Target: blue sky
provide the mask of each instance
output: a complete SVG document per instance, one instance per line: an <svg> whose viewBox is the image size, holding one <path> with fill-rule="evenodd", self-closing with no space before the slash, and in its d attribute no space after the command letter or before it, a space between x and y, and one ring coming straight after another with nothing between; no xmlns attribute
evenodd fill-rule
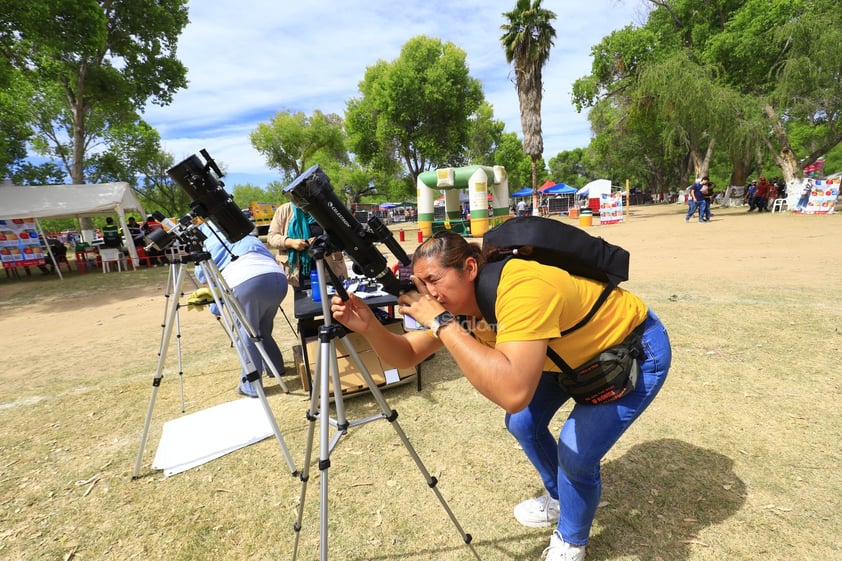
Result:
<svg viewBox="0 0 842 561"><path fill-rule="evenodd" d="M179 161L204 148L227 170L226 186L249 183L262 187L272 180L280 180L280 173L267 167L248 139L250 132L282 111L311 113L315 110L343 115L347 99L359 96L358 87L367 67L381 60L396 60L404 43L413 36L424 35L450 41L466 52L470 74L481 81L486 99L493 105L495 118L506 123L506 130L522 136L516 92L500 41L503 12L513 10L517 0L314 0L294 2L283 0L191 0L190 22L179 40L178 57L188 68L189 87L176 93L172 104L164 107L150 105L143 117L161 133L163 148ZM591 130L585 114L576 113L570 98L573 81L591 72L590 48L612 31L643 21L643 0L596 0L577 2L544 0L543 7L556 12L556 40L544 73L545 90L542 110L545 157L588 144Z"/></svg>

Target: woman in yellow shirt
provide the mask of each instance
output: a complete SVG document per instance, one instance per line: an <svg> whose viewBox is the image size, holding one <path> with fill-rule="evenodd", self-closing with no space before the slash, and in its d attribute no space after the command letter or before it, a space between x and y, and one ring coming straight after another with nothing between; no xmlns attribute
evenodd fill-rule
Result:
<svg viewBox="0 0 842 561"><path fill-rule="evenodd" d="M616 287L588 323L562 338L559 333L577 324L590 310L604 286L596 281L574 276L561 269L526 260L512 259L502 269L495 306L497 325L486 323L477 303L475 281L486 260L479 246L448 230L434 235L416 249L413 259L413 281L418 289L399 297L400 313L411 316L430 330L396 335L384 329L365 303L351 295L345 303L337 296L331 301L334 319L364 336L383 360L398 367L412 367L444 345L475 389L506 411L506 426L516 438L541 477L547 493L516 505L514 515L522 524L533 527L556 526L545 554L549 561L582 561L601 492L600 460L655 397L665 381L671 362L671 348L665 327L636 295ZM575 369L604 350L619 343L641 326L643 351L637 383L633 391L616 400L596 405L575 404L557 439L549 431L550 420L570 396L559 383L559 369L547 356L548 345Z"/></svg>

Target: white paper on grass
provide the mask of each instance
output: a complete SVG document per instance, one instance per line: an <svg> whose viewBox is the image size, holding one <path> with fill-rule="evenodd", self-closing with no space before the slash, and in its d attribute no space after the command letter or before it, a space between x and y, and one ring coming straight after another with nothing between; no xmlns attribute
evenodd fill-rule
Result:
<svg viewBox="0 0 842 561"><path fill-rule="evenodd" d="M163 427L160 442L152 465L153 469L161 469L166 477L182 472L264 439L272 435L272 428L259 399L244 398L219 405L166 422Z"/></svg>

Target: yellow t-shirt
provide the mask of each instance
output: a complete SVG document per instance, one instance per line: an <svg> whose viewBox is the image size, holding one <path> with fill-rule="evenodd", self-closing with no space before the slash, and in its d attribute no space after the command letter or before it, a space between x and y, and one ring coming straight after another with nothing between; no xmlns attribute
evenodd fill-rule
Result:
<svg viewBox="0 0 842 561"><path fill-rule="evenodd" d="M496 306L497 325L496 331L481 321L473 331L478 340L491 347L498 342L523 341L550 339L550 346L574 369L595 357L601 351L622 341L647 317L647 307L639 297L620 288L615 288L593 317L582 327L563 337L559 337L561 332L574 326L586 316L602 292L604 285L600 282L572 275L562 269L522 259L511 259L503 268L497 291ZM560 371L548 357L544 371Z"/></svg>

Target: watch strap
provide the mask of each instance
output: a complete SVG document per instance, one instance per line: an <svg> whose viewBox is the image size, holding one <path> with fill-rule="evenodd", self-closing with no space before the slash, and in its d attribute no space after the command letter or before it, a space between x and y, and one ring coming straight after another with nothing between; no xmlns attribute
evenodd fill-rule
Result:
<svg viewBox="0 0 842 561"><path fill-rule="evenodd" d="M431 328L432 333L434 337L438 338L438 333L441 328L449 323L453 322L456 318L451 312L445 311L436 316L433 321Z"/></svg>

